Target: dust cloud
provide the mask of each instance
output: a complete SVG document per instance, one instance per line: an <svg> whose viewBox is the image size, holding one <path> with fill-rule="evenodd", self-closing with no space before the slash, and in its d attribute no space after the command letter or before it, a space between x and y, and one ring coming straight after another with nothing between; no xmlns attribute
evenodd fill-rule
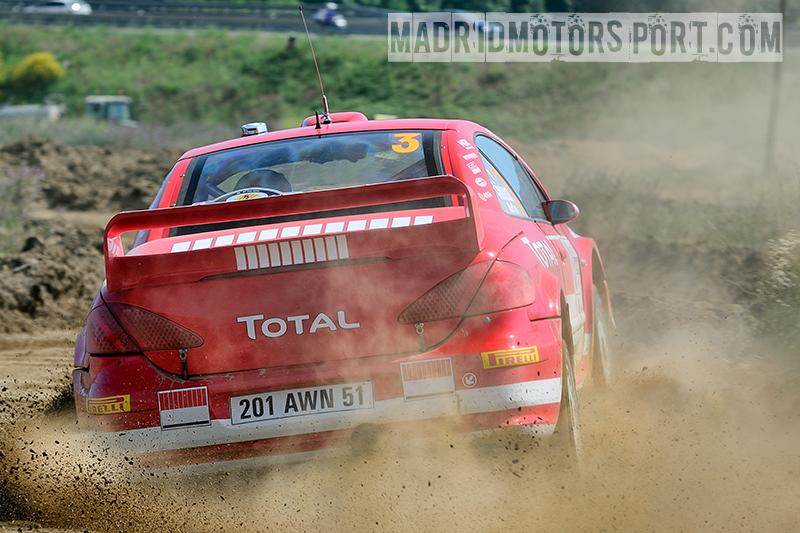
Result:
<svg viewBox="0 0 800 533"><path fill-rule="evenodd" d="M555 195L574 199L583 209L574 229L598 239L608 275L617 326L613 384L605 389L589 386L579 392L586 457L579 469L556 442L505 430L474 438L444 434L410 441L382 434L371 451L340 450L286 463L254 464L215 473L138 472L124 456L90 450L76 429L68 398L71 331L52 335L33 328L31 334L0 338L0 473L0 532L43 527L42 531L548 531L613 532L737 531L782 532L800 530L800 435L798 374L800 363L759 334L754 285L765 268L761 246L770 233L758 225L770 221L775 236L797 224L797 220L774 218L747 219L752 202L775 212L800 199L800 174L792 165L798 146L797 61L792 55L786 60L773 176L762 176L766 120L772 71L763 65L671 65L620 101L615 101L572 138L540 144L520 139L513 143ZM689 229L681 225L688 213L702 213ZM611 196L591 188L606 185ZM632 209L627 200L644 203Z"/></svg>
<svg viewBox="0 0 800 533"><path fill-rule="evenodd" d="M76 431L68 408L43 418L32 417L3 434L3 469L7 477L2 486L18 517L67 530L124 531L313 531L322 530L387 531L427 530L446 531L793 531L799 526L796 500L800 497L797 404L797 391L765 356L743 353L734 328L708 332L702 323L667 331L655 346L629 342L617 351L617 379L610 390L582 390L581 401L586 457L579 470L553 442L505 430L471 440L455 435L443 435L420 441L405 441L387 434L370 453L345 450L307 457L303 462L234 469L223 473L191 474L130 471L125 457L90 451Z"/></svg>

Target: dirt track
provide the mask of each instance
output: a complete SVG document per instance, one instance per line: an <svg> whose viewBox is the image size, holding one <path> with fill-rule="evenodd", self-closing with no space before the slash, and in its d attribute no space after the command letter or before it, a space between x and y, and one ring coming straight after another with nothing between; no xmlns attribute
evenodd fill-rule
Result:
<svg viewBox="0 0 800 533"><path fill-rule="evenodd" d="M216 476L126 478L126 458L87 455L80 443L67 404L72 342L101 279L100 226L115 209L143 207L176 155L164 152L117 154L102 150L29 143L0 150L0 161L16 164L38 156L41 165L72 161L59 170L59 184L44 184L46 198L60 198L42 206L37 217L54 230L19 254L0 259L0 503L0 519L23 521L0 523L0 532L49 525L55 530L136 531L410 531L735 531L784 532L800 530L800 470L798 365L777 353L755 335L755 318L747 292L764 266L756 250L727 243L711 231L704 238L672 240L637 234L634 228L607 223L616 218L588 196L583 203L585 231L595 229L606 263L619 332L614 388L581 391L581 411L587 455L582 476L547 442L507 433L470 441L446 435L423 443L386 440L372 456L333 455L306 462ZM630 179L643 169L659 168L677 179L657 185L664 195L679 202L745 196L769 189L764 183L749 184L740 160L758 168L756 151L735 154L724 169L725 153L695 147L638 138L634 140L568 141L519 148L555 195L577 190L568 178L592 169ZM96 176L89 188L101 194L87 197L77 176ZM692 172L675 174L678 160ZM52 210L66 201L67 211ZM694 183L687 175L704 175Z"/></svg>
<svg viewBox="0 0 800 533"><path fill-rule="evenodd" d="M220 476L194 477L123 478L124 458L84 454L68 409L39 420L36 414L59 403L69 368L71 334L15 336L3 338L4 392L0 412L4 419L2 450L8 495L21 518L76 530L125 531L314 531L322 529L366 531L406 531L410 529L445 531L794 531L798 526L798 449L797 391L767 359L743 351L741 322L716 319L713 330L697 319L676 328L677 316L670 326L648 344L627 342L618 353L618 379L612 391L584 391L581 400L587 458L582 478L548 443L506 433L470 442L449 435L426 443L388 441L372 456L335 455L308 462ZM6 525L8 531L17 531L17 524Z"/></svg>

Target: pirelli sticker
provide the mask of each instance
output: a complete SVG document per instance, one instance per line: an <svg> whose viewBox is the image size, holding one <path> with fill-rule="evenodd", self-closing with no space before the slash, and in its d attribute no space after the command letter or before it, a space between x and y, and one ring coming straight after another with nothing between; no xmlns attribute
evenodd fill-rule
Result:
<svg viewBox="0 0 800 533"><path fill-rule="evenodd" d="M490 369L531 364L540 362L538 349L535 345L530 347L484 352L481 353L484 369Z"/></svg>
<svg viewBox="0 0 800 533"><path fill-rule="evenodd" d="M130 402L130 395L122 395L117 396L98 398L86 398L86 413L93 415L118 414L131 411Z"/></svg>

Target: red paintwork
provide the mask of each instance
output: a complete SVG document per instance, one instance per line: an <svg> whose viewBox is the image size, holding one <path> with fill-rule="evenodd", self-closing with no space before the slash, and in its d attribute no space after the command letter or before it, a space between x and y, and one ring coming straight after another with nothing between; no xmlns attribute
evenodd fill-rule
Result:
<svg viewBox="0 0 800 533"><path fill-rule="evenodd" d="M496 195L466 165L476 133L489 136L513 151L487 130L472 122L425 119L368 121L360 114L332 114L335 123L316 129L315 118L305 127L231 140L186 152L170 171L156 210L121 213L108 222L104 239L107 281L91 308L113 302L144 308L201 335L204 344L187 352L188 379L181 378L182 364L178 350L156 350L138 354L90 355L84 330L76 341L74 388L82 428L137 437L136 430L161 431L157 392L192 387L207 387L211 422L231 419L229 397L333 384L372 381L375 401L405 407L400 363L450 357L455 394L459 397L526 383L543 383L561 376L563 301L580 290L583 310L571 319L572 326L585 319L574 334L577 380L585 381L592 363L582 335L592 333L592 282L607 296L605 277L594 240L576 236L565 226L505 215ZM220 150L277 140L373 130L442 130L440 153L443 176L216 204L174 207L191 158ZM340 232L346 240L346 263L297 263L278 267L265 262L267 244L283 245L295 255L315 238L302 236L235 242L245 232L282 231L307 222L257 223L243 228L169 237L169 228L225 221L238 221L439 197L451 197L453 206L390 212L391 217L432 217L433 223L364 231ZM479 316L428 322L424 326L425 350L414 326L397 323L400 313L438 283L470 265L498 259L521 266L533 280L536 296L532 304ZM254 455L291 453L347 444L352 427L269 437L237 438L219 444L180 446L148 459L150 466L246 458ZM401 431L452 426L461 432L488 429L504 425L555 424L559 401L546 400L510 409L500 406L453 417L381 422L387 427ZM481 352L534 349L540 362L485 369ZM87 400L129 395L130 411L107 415L88 414ZM148 241L126 255L122 248L121 234L149 228ZM329 216L318 220L343 226L388 216L384 213ZM189 249L196 240L230 236L230 245ZM552 262L534 252L534 243L552 250ZM577 256L581 265L571 270L569 264ZM287 330L277 337L281 321Z"/></svg>

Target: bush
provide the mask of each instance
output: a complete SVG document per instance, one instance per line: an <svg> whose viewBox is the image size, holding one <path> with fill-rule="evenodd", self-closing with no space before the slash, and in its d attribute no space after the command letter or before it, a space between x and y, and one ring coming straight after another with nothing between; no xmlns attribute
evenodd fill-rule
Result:
<svg viewBox="0 0 800 533"><path fill-rule="evenodd" d="M10 82L11 89L14 94L24 101L43 95L54 83L65 76L65 69L49 52L37 52L29 55L12 70Z"/></svg>

